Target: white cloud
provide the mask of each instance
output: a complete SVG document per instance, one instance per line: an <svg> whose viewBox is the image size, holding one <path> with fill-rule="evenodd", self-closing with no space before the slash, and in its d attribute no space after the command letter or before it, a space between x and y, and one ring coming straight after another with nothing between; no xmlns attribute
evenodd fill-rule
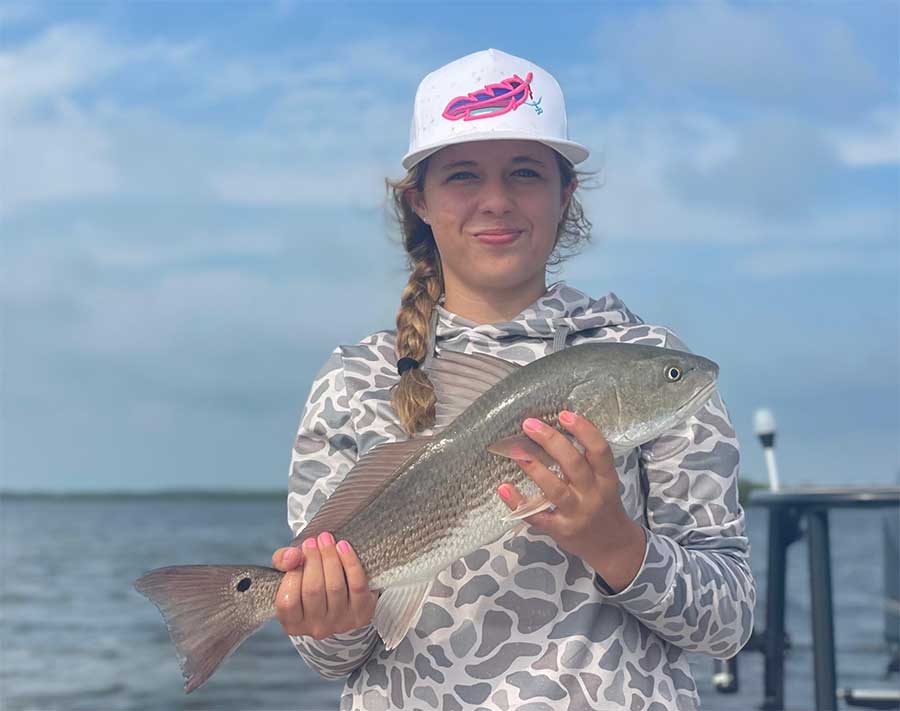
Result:
<svg viewBox="0 0 900 711"><path fill-rule="evenodd" d="M141 404L161 400L172 410L211 400L221 411L240 410L245 402L265 402L279 386L271 373L293 373L298 367L311 377L336 342L351 343L392 321L404 280L399 268L399 255L380 243L365 255L365 269L346 258L338 245L330 244L328 269L305 263L309 250L291 245L289 235L224 233L171 241L168 247L148 254L146 245L107 232L82 223L69 240L50 234L5 256L4 278L0 284L7 351L4 356L10 370L40 374L18 382L8 394L15 400L27 385L29 401L51 408L61 385L70 393L80 386L71 380L91 379L104 387L97 397ZM255 250L266 258L269 270L245 259ZM373 235L357 234L359 248ZM231 250L239 259L220 261ZM199 262L182 266L178 261L193 258ZM226 247L216 250L216 239ZM284 265L272 274L272 265Z"/></svg>
<svg viewBox="0 0 900 711"><path fill-rule="evenodd" d="M874 110L867 116L862 117L855 125L827 131L836 145L839 156L846 164L852 166L879 166L900 164L900 113L896 106Z"/></svg>
<svg viewBox="0 0 900 711"><path fill-rule="evenodd" d="M369 39L332 48L331 54L309 49L278 56L222 57L200 40L176 44L154 40L127 46L81 25L49 28L34 39L0 54L0 131L5 134L0 180L4 184L2 210L7 214L28 205L81 197L128 196L145 199L161 196L230 202L241 205L317 205L376 206L383 200L383 176L399 172L399 150L407 134L407 105L391 98L394 93L407 96L412 78L422 70L415 43L399 51L385 40ZM125 104L119 93L99 86L111 77L126 79L134 75L141 81L175 84L177 97L186 96L191 113L233 101L238 113L255 107L258 114L235 129L216 119L190 120L163 111L164 101ZM150 63L155 69L145 76L142 70ZM96 92L96 97L86 101L84 93ZM256 92L252 103L246 93Z"/></svg>
<svg viewBox="0 0 900 711"><path fill-rule="evenodd" d="M32 41L18 46L10 47L0 54L0 103L3 107L3 114L12 115L33 108L38 102L54 102L76 90L90 85L119 68L126 60L127 52L120 47L107 42L92 28L77 26L55 26L45 30Z"/></svg>
<svg viewBox="0 0 900 711"><path fill-rule="evenodd" d="M821 136L819 127L810 121L782 115L764 115L754 117L735 127L737 138L730 155L721 155L719 160L699 168L693 159L674 161L669 170L671 184L686 201L693 204L712 204L763 218L783 219L806 215L829 199L842 167L832 146Z"/></svg>
<svg viewBox="0 0 900 711"><path fill-rule="evenodd" d="M818 126L797 119L750 121L745 126L711 115L677 112L623 111L598 120L583 113L575 117L581 128L577 138L591 147L599 147L586 165L599 170L602 187L582 193L596 235L602 239L633 242L676 241L734 244L776 241L792 244L843 242L866 243L888 240L897 228L897 210L890 204L865 204L836 197L830 183L840 178L842 168L829 141L817 138ZM788 209L780 200L801 202L803 209Z"/></svg>
<svg viewBox="0 0 900 711"><path fill-rule="evenodd" d="M650 7L635 13L606 19L598 32L596 42L600 65L614 65L624 86L631 88L649 85L659 97L694 92L758 104L762 102L819 111L824 107L843 110L845 103L872 100L884 91L884 81L864 56L850 29L841 20L809 11L809 6L761 5L742 7L719 0Z"/></svg>
<svg viewBox="0 0 900 711"><path fill-rule="evenodd" d="M92 28L76 25L49 27L31 41L8 48L0 54L0 133L4 137L0 152L0 182L3 186L0 211L7 213L34 203L111 195L122 188L130 136L126 126L111 127L102 120L109 100L101 97L94 104L76 97L78 93L95 89L99 83L140 62L184 63L193 51L193 47L154 42L141 46L128 47L109 40Z"/></svg>
<svg viewBox="0 0 900 711"><path fill-rule="evenodd" d="M91 197L112 194L120 183L120 174L109 135L96 125L84 111L65 99L59 99L57 103L55 115L51 118L39 118L18 122L0 148L3 166L0 170L0 181L3 187L0 196L0 215L32 203ZM0 131L4 130L4 122L0 121Z"/></svg>

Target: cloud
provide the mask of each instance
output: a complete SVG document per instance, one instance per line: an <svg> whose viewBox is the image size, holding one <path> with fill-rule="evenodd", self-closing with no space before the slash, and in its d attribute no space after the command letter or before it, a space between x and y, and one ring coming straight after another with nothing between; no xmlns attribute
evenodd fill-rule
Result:
<svg viewBox="0 0 900 711"><path fill-rule="evenodd" d="M774 107L792 107L803 112L819 114L823 109L840 113L851 107L882 100L887 84L865 55L851 29L842 20L809 11L809 6L759 6L743 7L717 0L701 3L673 4L606 19L597 34L595 43L602 65L613 65L620 75L619 84L634 93L647 88L656 98L689 97L707 102L717 100Z"/></svg>
<svg viewBox="0 0 900 711"><path fill-rule="evenodd" d="M18 376L4 384L4 398L29 410L69 417L86 406L85 418L96 421L104 410L156 409L187 425L200 411L219 421L230 418L245 420L253 412L267 415L292 396L283 389L289 383L300 382L293 399L299 398L335 343L354 343L379 325L391 324L404 278L389 266L395 256L382 249L369 257L368 271L357 269L340 276L333 270L341 255L334 252L330 270L276 277L243 262L162 271L98 267L90 255L54 257L52 248L35 248L29 261L17 260L13 270L29 269L16 284L4 287L4 367Z"/></svg>
<svg viewBox="0 0 900 711"><path fill-rule="evenodd" d="M668 167L669 184L690 204L711 204L774 220L807 216L830 199L841 178L843 166L832 146L821 136L817 126L808 121L782 115L766 115L750 120L736 129L736 139L731 153L709 167L696 167L695 161L679 160Z"/></svg>
<svg viewBox="0 0 900 711"><path fill-rule="evenodd" d="M796 244L843 242L876 243L890 239L897 227L897 207L883 201L843 197L839 188L856 180L855 172L842 164L832 143L820 133L816 125L796 118L772 116L748 121L744 127L712 114L674 110L668 111L616 112L601 120L586 113L576 113L579 140L598 148L587 165L600 172L601 187L581 194L598 238L619 242L702 242L734 245L773 242Z"/></svg>
<svg viewBox="0 0 900 711"><path fill-rule="evenodd" d="M78 25L60 25L45 29L32 39L7 48L0 56L0 133L4 136L0 177L4 187L0 209L6 214L31 204L112 195L123 187L127 154L123 149L129 142L126 124L119 133L104 121L112 102L101 100L92 102L84 98L112 78L141 63L181 64L194 50L189 47L157 42L132 46L110 41L94 28Z"/></svg>
<svg viewBox="0 0 900 711"><path fill-rule="evenodd" d="M126 45L94 29L75 25L54 27L0 55L0 130L6 133L0 178L5 186L1 210L6 214L32 205L70 199L126 196L144 199L163 196L250 205L380 205L384 195L382 177L400 172L397 146L406 141L409 86L422 67L414 54L416 43L399 52L385 40L366 39L332 48L328 54L308 49L277 55L223 57L202 40L180 43L151 40ZM256 109L255 120L229 125L227 106L237 114L246 114L250 105ZM118 90L115 82L126 82L133 92ZM184 101L190 117L177 113ZM155 89L142 94L135 86Z"/></svg>
<svg viewBox="0 0 900 711"><path fill-rule="evenodd" d="M7 212L14 207L34 202L92 196L109 193L118 182L118 173L107 136L69 96L112 72L121 63L122 53L102 42L94 31L79 27L56 27L44 31L34 40L5 50L0 55L0 131L4 136L0 174L4 186L0 211Z"/></svg>
<svg viewBox="0 0 900 711"><path fill-rule="evenodd" d="M122 67L130 53L125 48L105 41L99 33L90 27L75 25L60 25L47 28L29 42L7 47L0 57L0 97L4 115L15 115L47 105L51 110L56 100L95 83Z"/></svg>
<svg viewBox="0 0 900 711"><path fill-rule="evenodd" d="M34 118L13 128L6 122L0 121L0 131L9 130L0 150L3 166L0 173L3 190L0 196L0 214L34 203L101 196L113 193L120 184L121 177L108 135L98 127L75 105L61 99L57 102L56 115L52 118Z"/></svg>
<svg viewBox="0 0 900 711"><path fill-rule="evenodd" d="M900 120L896 105L874 110L851 126L827 130L837 149L839 156L847 165L860 167L894 165L900 164Z"/></svg>

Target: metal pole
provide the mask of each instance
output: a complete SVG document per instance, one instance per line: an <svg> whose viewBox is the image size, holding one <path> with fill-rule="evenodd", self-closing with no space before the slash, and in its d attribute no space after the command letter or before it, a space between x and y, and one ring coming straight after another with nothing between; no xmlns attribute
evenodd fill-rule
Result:
<svg viewBox="0 0 900 711"><path fill-rule="evenodd" d="M754 414L754 429L763 447L771 491L779 491L780 486L774 452L776 429L774 414L769 410L764 408L757 410Z"/></svg>
<svg viewBox="0 0 900 711"><path fill-rule="evenodd" d="M764 448L765 463L766 462L769 481L771 491L780 491L780 484L773 446L768 446Z"/></svg>
<svg viewBox="0 0 900 711"><path fill-rule="evenodd" d="M764 701L761 708L770 711L784 711L784 643L785 609L786 553L789 544L788 535L788 523L789 513L785 506L769 506L769 529L765 645L764 674Z"/></svg>
<svg viewBox="0 0 900 711"><path fill-rule="evenodd" d="M828 515L827 509L809 509L807 513L807 533L810 573L812 629L813 633L815 694L817 711L835 711L837 707L832 592L831 584Z"/></svg>

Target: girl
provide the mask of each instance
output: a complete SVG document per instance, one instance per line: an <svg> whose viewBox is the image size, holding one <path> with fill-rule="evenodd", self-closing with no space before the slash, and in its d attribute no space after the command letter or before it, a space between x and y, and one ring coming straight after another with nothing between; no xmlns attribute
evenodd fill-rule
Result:
<svg viewBox="0 0 900 711"><path fill-rule="evenodd" d="M695 415L661 437L614 459L601 433L586 419L561 411L558 422L585 448L582 454L556 429L531 419L522 430L557 462L566 480L524 454L518 462L556 507L528 518L530 529L511 533L454 563L437 577L418 620L395 649L387 651L370 623L377 599L352 548L328 534L275 552L272 565L287 572L278 593L278 617L304 660L327 679L348 676L340 708L373 711L390 708L458 709L695 709L700 702L684 651L702 651L723 659L735 655L751 634L755 597L742 511L737 501L738 444L723 403L717 394ZM297 534L362 454L377 444L431 433L435 397L424 366L436 350L487 353L523 365L561 348L588 341L618 341L687 349L668 328L647 325L612 294L596 300L561 282L546 286L546 269L587 238L590 227L574 194L579 181L574 166L589 156L585 147L568 140L563 95L553 76L529 61L492 49L465 56L424 77L416 93L406 177L390 184L411 269L394 331L378 331L355 345L336 348L314 381L296 439L290 471L288 521ZM506 483L496 492L511 509L520 504L522 494Z"/></svg>

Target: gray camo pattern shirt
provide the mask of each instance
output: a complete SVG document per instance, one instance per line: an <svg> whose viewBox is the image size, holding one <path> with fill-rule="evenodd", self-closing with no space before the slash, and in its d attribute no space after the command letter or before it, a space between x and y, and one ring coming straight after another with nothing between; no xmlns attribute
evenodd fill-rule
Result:
<svg viewBox="0 0 900 711"><path fill-rule="evenodd" d="M645 527L648 542L644 561L629 587L612 595L581 560L560 549L553 539L531 528L507 535L459 560L438 575L418 621L395 650L387 652L372 626L321 640L303 636L290 638L307 664L325 678L347 677L340 704L342 711L401 709L556 711L609 710L658 711L699 708L699 699L685 651L699 651L724 659L734 655L751 635L756 594L738 494L739 446L723 402L717 393L698 413L659 438L616 459L622 501L628 514ZM394 331L378 331L354 345L336 348L314 380L293 448L289 475L288 522L296 536L362 454L379 443L407 439L390 404L390 387L397 381ZM613 293L596 300L559 281L545 295L509 322L479 325L439 308L436 349L490 354L523 365L552 352L554 337L568 333L565 346L590 341L619 341L688 349L668 328L644 324Z"/></svg>

